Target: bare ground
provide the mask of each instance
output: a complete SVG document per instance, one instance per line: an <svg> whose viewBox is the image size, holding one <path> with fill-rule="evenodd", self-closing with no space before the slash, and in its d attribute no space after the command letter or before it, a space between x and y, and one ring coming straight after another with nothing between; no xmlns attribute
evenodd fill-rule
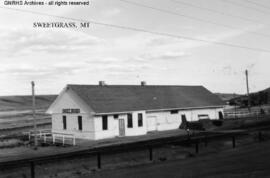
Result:
<svg viewBox="0 0 270 178"><path fill-rule="evenodd" d="M270 163L270 141L262 143L256 143L247 145L234 149L230 149L222 151L218 153L211 153L189 159L183 160L178 160L170 161L154 164L141 165L134 167L128 167L120 169L110 170L106 170L86 175L78 176L76 177L85 178L88 176L95 178L106 178L104 177L117 178L126 177L133 178L137 177L144 178L154 177L157 178L170 177L170 178L174 177L201 178L205 177L212 178L231 178L266 177L270 177L270 171L269 167Z"/></svg>
<svg viewBox="0 0 270 178"><path fill-rule="evenodd" d="M191 147L186 147L175 145L165 145L161 148L155 148L153 154L154 160L153 162L149 161L149 154L147 150L140 150L123 153L115 153L102 155L102 170L97 170L96 156L83 157L70 160L58 160L57 162L53 162L37 165L36 170L37 178L79 178L94 177L98 178L105 177L115 178L128 177L174 177L255 177L269 177L270 173L268 169L270 162L270 141L260 142L257 141L255 135L250 135L237 140L237 148L233 150L231 140L226 139L210 142L206 148L204 144L200 144L200 154L195 153L194 145ZM0 172L1 178L16 177L30 177L29 172L29 164L28 167L11 170L3 170Z"/></svg>

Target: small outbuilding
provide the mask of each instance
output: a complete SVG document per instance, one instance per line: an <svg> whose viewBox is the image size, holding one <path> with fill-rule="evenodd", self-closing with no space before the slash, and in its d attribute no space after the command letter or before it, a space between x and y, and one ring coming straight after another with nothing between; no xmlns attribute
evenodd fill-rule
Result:
<svg viewBox="0 0 270 178"><path fill-rule="evenodd" d="M148 134L146 132L178 129L181 124L182 120L193 121L197 121L200 119L222 119L224 103L218 97L202 86L173 86L147 85L143 81L141 85L106 85L103 81L98 85L67 85L46 112L52 115L52 132L59 134L73 134L77 138L96 140L100 139L125 136L134 136Z"/></svg>

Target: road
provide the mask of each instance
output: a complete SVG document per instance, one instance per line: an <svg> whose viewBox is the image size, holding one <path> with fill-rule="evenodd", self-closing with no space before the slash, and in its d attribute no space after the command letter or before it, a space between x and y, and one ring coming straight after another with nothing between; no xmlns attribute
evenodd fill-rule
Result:
<svg viewBox="0 0 270 178"><path fill-rule="evenodd" d="M184 160L168 161L160 163L149 164L132 167L116 169L114 170L102 170L90 175L91 177L96 178L103 178L107 177L114 178L149 178L153 177L158 178L172 178L176 177L191 178L202 178L206 177L215 178L220 177L225 178L256 177L270 177L270 171L269 167L270 163L270 141L265 142L260 143L242 146L238 148L220 152L221 153L212 153L205 155L200 155L196 157ZM84 178L89 177L89 174L86 176L82 176L79 178Z"/></svg>

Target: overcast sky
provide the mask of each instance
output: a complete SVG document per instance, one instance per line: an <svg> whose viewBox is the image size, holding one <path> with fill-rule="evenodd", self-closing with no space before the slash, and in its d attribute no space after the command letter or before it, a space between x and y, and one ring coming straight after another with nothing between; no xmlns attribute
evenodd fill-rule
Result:
<svg viewBox="0 0 270 178"><path fill-rule="evenodd" d="M41 16L36 14L30 14L8 10L0 8L0 95L14 95L31 94L30 81L35 80L37 88L37 94L57 94L68 84L96 84L102 79L108 84L138 84L142 81L146 81L150 85L203 85L213 92L236 93L246 93L244 70L248 69L250 73L250 85L251 91L256 91L270 87L270 53L230 47L188 40L159 36L151 34L110 28L91 24L90 29L32 29L33 22L39 21L50 22L64 21L61 19ZM182 17L128 4L117 0L92 0L90 7L14 7L57 15L139 28L154 31L202 39L211 40L243 46L270 50L270 10L260 6L248 3L244 0L233 0L244 5L238 6L219 0L178 0L211 9L254 20L255 22L240 19L214 13L193 7L177 4L169 0L131 0L153 7L165 9L174 13L178 13L234 27L228 28L197 21ZM270 7L270 1L262 0L258 2ZM253 10L242 7L249 6L258 10ZM258 33L266 35L257 35L253 33Z"/></svg>

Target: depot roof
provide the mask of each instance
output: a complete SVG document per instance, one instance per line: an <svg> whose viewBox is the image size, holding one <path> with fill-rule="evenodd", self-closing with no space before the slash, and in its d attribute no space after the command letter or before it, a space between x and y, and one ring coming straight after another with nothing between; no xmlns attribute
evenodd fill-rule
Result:
<svg viewBox="0 0 270 178"><path fill-rule="evenodd" d="M71 89L77 95L96 113L113 113L129 111L152 110L160 110L176 108L191 108L220 107L224 105L224 102L217 96L202 86L180 86L148 85L144 86L132 85L107 85L103 86L97 85L67 85L67 89Z"/></svg>

